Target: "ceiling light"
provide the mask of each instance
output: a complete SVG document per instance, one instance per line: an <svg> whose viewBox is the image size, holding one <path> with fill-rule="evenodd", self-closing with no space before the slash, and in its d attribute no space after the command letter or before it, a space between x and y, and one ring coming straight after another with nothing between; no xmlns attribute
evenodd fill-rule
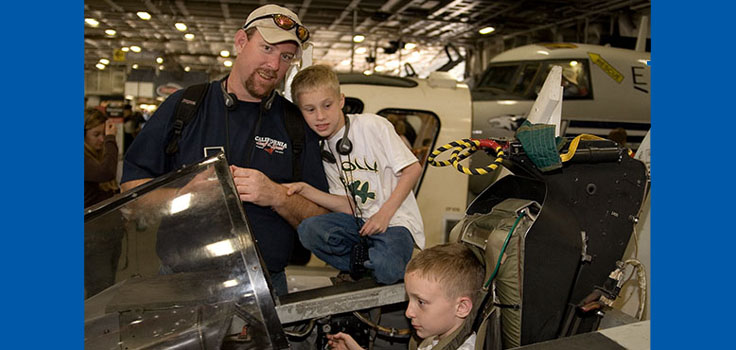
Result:
<svg viewBox="0 0 736 350"><path fill-rule="evenodd" d="M132 67L132 69L138 69L139 65L137 64L133 64Z"/></svg>
<svg viewBox="0 0 736 350"><path fill-rule="evenodd" d="M366 47L360 47L355 50L356 55L357 54L362 54L366 53L367 49Z"/></svg>
<svg viewBox="0 0 736 350"><path fill-rule="evenodd" d="M126 46L127 47L123 47L122 46L121 51L126 52L130 51L130 48Z"/></svg>
<svg viewBox="0 0 736 350"><path fill-rule="evenodd" d="M539 50L537 51L536 52L536 53L544 55L549 55L549 52L544 50Z"/></svg>
<svg viewBox="0 0 736 350"><path fill-rule="evenodd" d="M353 36L353 42L358 43L363 42L365 40L365 36L361 34L355 34L357 35Z"/></svg>
<svg viewBox="0 0 736 350"><path fill-rule="evenodd" d="M187 30L187 25L181 22L177 22L176 24L175 22L175 28L180 31L183 32Z"/></svg>
<svg viewBox="0 0 736 350"><path fill-rule="evenodd" d="M479 33L483 35L489 34L495 31L495 28L490 26L486 27L485 27L479 30Z"/></svg>
<svg viewBox="0 0 736 350"><path fill-rule="evenodd" d="M147 12L143 11L140 11L135 14L139 15L137 16L143 20L149 20L151 19L151 15Z"/></svg>
<svg viewBox="0 0 736 350"><path fill-rule="evenodd" d="M190 40L189 41L193 40L195 36L193 36L195 35L191 33L187 33L184 35L184 39L186 40Z"/></svg>
<svg viewBox="0 0 736 350"><path fill-rule="evenodd" d="M363 74L368 76L373 74L373 71L369 70L365 70L363 73Z"/></svg>
<svg viewBox="0 0 736 350"><path fill-rule="evenodd" d="M89 25L90 26L95 28L99 26L99 21L93 18L85 18L85 23Z"/></svg>
<svg viewBox="0 0 736 350"><path fill-rule="evenodd" d="M107 65L111 62L109 60L105 58L102 58L98 61L101 63L105 65Z"/></svg>
<svg viewBox="0 0 736 350"><path fill-rule="evenodd" d="M158 64L162 64L164 60L162 57L158 57L157 56L156 61Z"/></svg>
<svg viewBox="0 0 736 350"><path fill-rule="evenodd" d="M385 68L383 66L379 65L377 66L373 69L377 72L381 72L384 71Z"/></svg>
<svg viewBox="0 0 736 350"><path fill-rule="evenodd" d="M569 64L569 65L573 67L577 65L578 63L579 62L572 60L574 61L570 61Z"/></svg>
<svg viewBox="0 0 736 350"><path fill-rule="evenodd" d="M94 66L101 70L104 70L106 66L105 65L101 63L98 63Z"/></svg>
<svg viewBox="0 0 736 350"><path fill-rule="evenodd" d="M192 69L188 66L186 66L185 68L184 66L184 71L187 72L188 72Z"/></svg>
<svg viewBox="0 0 736 350"><path fill-rule="evenodd" d="M411 50L415 48L416 48L417 45L414 43L406 43L404 47L406 49Z"/></svg>
<svg viewBox="0 0 736 350"><path fill-rule="evenodd" d="M130 46L130 50L137 53L141 52L141 48L139 46L133 45L134 46Z"/></svg>
<svg viewBox="0 0 736 350"><path fill-rule="evenodd" d="M220 51L220 56L224 57L226 58L230 56L230 52L227 50L224 50Z"/></svg>
<svg viewBox="0 0 736 350"><path fill-rule="evenodd" d="M106 29L105 32L106 35L110 36L114 36L116 35L116 31L113 29Z"/></svg>
<svg viewBox="0 0 736 350"><path fill-rule="evenodd" d="M226 60L223 62L224 66L228 67L232 67L233 63L231 60Z"/></svg>
<svg viewBox="0 0 736 350"><path fill-rule="evenodd" d="M160 65L159 68L159 70L164 70L165 69L164 65Z"/></svg>

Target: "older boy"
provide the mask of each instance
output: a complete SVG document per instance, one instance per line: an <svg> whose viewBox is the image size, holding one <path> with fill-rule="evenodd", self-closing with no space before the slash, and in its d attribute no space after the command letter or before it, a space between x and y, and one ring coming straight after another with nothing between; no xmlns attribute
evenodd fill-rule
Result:
<svg viewBox="0 0 736 350"><path fill-rule="evenodd" d="M297 193L334 212L304 220L297 229L303 245L324 261L342 271L351 271L350 255L353 247L365 238L369 247L368 258L362 265L372 270L377 282L387 284L394 283L402 278L405 267L411 256L415 244L422 250L425 241L421 217L412 190L421 173L421 167L413 154L403 143L387 119L374 114L344 115L342 111L344 104L344 96L340 91L337 75L329 66L319 65L306 68L298 73L292 81L292 94L307 123L322 139L321 144L325 171L329 184L329 194L304 183L288 184L290 194Z"/></svg>
<svg viewBox="0 0 736 350"><path fill-rule="evenodd" d="M407 265L405 277L405 287L409 300L405 315L410 319L418 337L423 338L418 350L430 350L442 340L460 328L471 313L480 293L485 271L481 263L467 246L461 243L449 243L429 248L418 253ZM330 348L338 350L360 350L361 348L351 336L343 332L328 336ZM473 350L476 337L473 333L457 348L461 350Z"/></svg>

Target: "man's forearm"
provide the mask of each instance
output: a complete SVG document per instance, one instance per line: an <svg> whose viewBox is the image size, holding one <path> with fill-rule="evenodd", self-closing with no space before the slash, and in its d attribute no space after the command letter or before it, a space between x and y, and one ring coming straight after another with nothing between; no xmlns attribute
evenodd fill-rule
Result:
<svg viewBox="0 0 736 350"><path fill-rule="evenodd" d="M151 178L144 178L142 179L132 180L125 182L120 185L122 193L123 192L125 192L140 185L149 181L153 179Z"/></svg>
<svg viewBox="0 0 736 350"><path fill-rule="evenodd" d="M288 199L284 200L278 205L271 206L273 209L291 225L295 228L305 219L312 216L325 214L330 212L328 210L310 201L298 194L295 194L288 197Z"/></svg>

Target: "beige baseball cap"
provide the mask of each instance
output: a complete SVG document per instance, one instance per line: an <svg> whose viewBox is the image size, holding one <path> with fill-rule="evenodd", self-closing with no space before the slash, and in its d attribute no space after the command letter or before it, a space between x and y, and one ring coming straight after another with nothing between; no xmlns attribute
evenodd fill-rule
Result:
<svg viewBox="0 0 736 350"><path fill-rule="evenodd" d="M244 24L243 29L246 30L255 26L266 42L270 44L274 44L286 41L294 41L301 49L309 37L303 42L298 38L297 33L299 26L303 27L301 22L297 15L292 11L286 8L280 6L269 4L260 7L251 12ZM278 15L278 14L287 16L297 23L296 27L289 29L283 29L276 24L272 15Z"/></svg>

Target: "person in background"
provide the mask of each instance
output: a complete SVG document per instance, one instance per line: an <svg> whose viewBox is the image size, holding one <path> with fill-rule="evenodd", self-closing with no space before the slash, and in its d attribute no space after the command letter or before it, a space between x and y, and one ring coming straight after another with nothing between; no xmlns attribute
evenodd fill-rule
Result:
<svg viewBox="0 0 736 350"><path fill-rule="evenodd" d="M117 173L118 159L118 149L115 138L117 131L116 125L101 112L97 109L89 109L85 111L84 134L84 208L111 197L119 191L115 178Z"/></svg>
<svg viewBox="0 0 736 350"><path fill-rule="evenodd" d="M118 127L98 109L86 109L84 119L84 207L86 208L112 197L119 191L116 179L118 160L118 149L115 139ZM112 214L103 220L114 220L116 229L112 232L105 230L99 230L94 226L85 226L84 239L84 250L85 292L86 296L92 296L114 284L118 261L120 256L123 232L122 216Z"/></svg>
<svg viewBox="0 0 736 350"><path fill-rule="evenodd" d="M473 306L480 302L479 298L485 274L484 266L467 245L460 243L449 243L428 248L415 255L407 265L404 279L406 292L409 299L405 316L410 319L417 336L424 340L418 345L418 350L429 350L461 327L464 322L473 322L472 315ZM343 332L327 335L330 348L334 350L363 350L351 336ZM472 332L457 349L464 350L474 350L476 334Z"/></svg>
<svg viewBox="0 0 736 350"><path fill-rule="evenodd" d="M130 104L125 104L123 111L123 116L124 120L123 129L124 130L123 149L125 152L129 148L135 138L141 130L141 125L144 121L144 120L140 112L134 112Z"/></svg>
<svg viewBox="0 0 736 350"><path fill-rule="evenodd" d="M194 117L182 131L177 153L172 156L166 153L176 109L183 97L184 89L169 96L160 106L135 139L124 157L122 187L127 190L189 164L197 163L205 157L217 154L209 150L224 151L238 192L277 296L288 293L285 270L297 239L295 228L304 218L328 212L299 195L288 196L286 188L281 183L292 182L293 158L297 156L284 122L287 107L298 111L289 101L273 90L283 81L289 67L298 59L309 38L309 33L294 12L281 6L264 5L251 12L240 29L234 34L234 45L237 55L229 75L221 80L211 82ZM321 162L317 136L303 123L299 123L305 134L303 149L298 159L301 169L301 180L323 190L328 188ZM177 240L185 245L188 237L180 236ZM170 266L173 272L178 272L175 266Z"/></svg>
<svg viewBox="0 0 736 350"><path fill-rule="evenodd" d="M404 268L411 257L414 245L422 249L425 243L422 219L412 190L423 170L415 157L396 132L394 127L386 118L373 114L344 115L344 96L340 91L337 75L329 66L318 65L305 68L293 78L292 91L296 103L308 124L323 140L323 164L329 183L329 193L304 183L289 184L289 193L297 193L334 212L305 219L297 228L301 243L319 258L343 272L352 272L353 279L361 277L362 267L371 270L377 282L384 284L393 284L403 277ZM351 262L351 255L355 249L367 250L367 258Z"/></svg>
<svg viewBox="0 0 736 350"><path fill-rule="evenodd" d="M608 139L612 140L618 143L621 147L626 148L627 146L627 133L625 129L619 127L614 129L610 131L608 135Z"/></svg>

